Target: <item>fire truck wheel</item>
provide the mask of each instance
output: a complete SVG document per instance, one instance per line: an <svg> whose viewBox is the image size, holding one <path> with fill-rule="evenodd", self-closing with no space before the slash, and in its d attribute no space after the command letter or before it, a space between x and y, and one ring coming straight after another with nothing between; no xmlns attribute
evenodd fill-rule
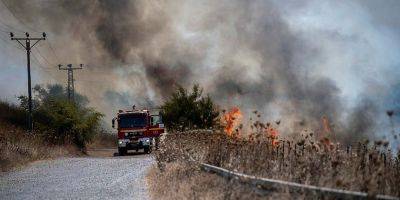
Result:
<svg viewBox="0 0 400 200"><path fill-rule="evenodd" d="M119 156L124 156L127 152L126 148L120 148L122 147L118 148L118 152Z"/></svg>
<svg viewBox="0 0 400 200"><path fill-rule="evenodd" d="M155 147L157 151L159 149L160 137L161 136L155 138Z"/></svg>
<svg viewBox="0 0 400 200"><path fill-rule="evenodd" d="M149 147L145 147L144 149L144 153L148 154L151 153L151 148Z"/></svg>

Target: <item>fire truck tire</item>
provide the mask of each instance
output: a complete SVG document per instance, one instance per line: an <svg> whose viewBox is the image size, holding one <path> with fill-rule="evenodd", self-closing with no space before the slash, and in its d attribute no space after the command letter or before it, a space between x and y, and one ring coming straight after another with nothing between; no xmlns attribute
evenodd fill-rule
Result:
<svg viewBox="0 0 400 200"><path fill-rule="evenodd" d="M120 156L124 156L127 152L126 148L119 147L118 150L119 157Z"/></svg>
<svg viewBox="0 0 400 200"><path fill-rule="evenodd" d="M158 150L159 149L160 137L161 136L155 138L155 149Z"/></svg>
<svg viewBox="0 0 400 200"><path fill-rule="evenodd" d="M151 147L145 147L144 149L144 153L149 154L151 153Z"/></svg>

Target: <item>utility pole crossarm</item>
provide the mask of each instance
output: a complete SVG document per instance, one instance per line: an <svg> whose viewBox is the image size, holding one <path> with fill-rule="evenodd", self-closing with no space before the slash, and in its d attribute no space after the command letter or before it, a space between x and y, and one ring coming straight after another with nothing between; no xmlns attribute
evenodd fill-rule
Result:
<svg viewBox="0 0 400 200"><path fill-rule="evenodd" d="M83 64L80 64L80 67L72 67L72 64L66 65L69 67L62 67L64 66L60 64L58 66L60 71L61 70L70 70L83 69Z"/></svg>
<svg viewBox="0 0 400 200"><path fill-rule="evenodd" d="M43 38L31 38L27 37L29 38L11 38L11 40L45 40L44 36Z"/></svg>

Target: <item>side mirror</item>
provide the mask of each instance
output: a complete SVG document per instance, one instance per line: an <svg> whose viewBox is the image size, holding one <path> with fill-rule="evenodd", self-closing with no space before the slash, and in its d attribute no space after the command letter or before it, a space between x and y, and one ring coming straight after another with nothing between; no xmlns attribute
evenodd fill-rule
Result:
<svg viewBox="0 0 400 200"><path fill-rule="evenodd" d="M113 117L112 122L112 128L115 128L115 119Z"/></svg>

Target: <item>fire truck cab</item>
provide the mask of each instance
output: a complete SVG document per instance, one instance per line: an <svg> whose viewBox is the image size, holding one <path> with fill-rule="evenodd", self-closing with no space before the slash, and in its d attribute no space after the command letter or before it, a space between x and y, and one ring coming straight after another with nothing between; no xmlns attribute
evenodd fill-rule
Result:
<svg viewBox="0 0 400 200"><path fill-rule="evenodd" d="M161 115L157 112L152 111L144 109L145 110L136 110L135 105L131 111L127 111L119 110L116 117L112 119L112 127L117 129L118 133L118 153L122 156L126 154L128 150L134 150L138 151L141 149L143 149L145 153L151 153L153 145L158 146L159 137L163 134L165 130L162 122Z"/></svg>

